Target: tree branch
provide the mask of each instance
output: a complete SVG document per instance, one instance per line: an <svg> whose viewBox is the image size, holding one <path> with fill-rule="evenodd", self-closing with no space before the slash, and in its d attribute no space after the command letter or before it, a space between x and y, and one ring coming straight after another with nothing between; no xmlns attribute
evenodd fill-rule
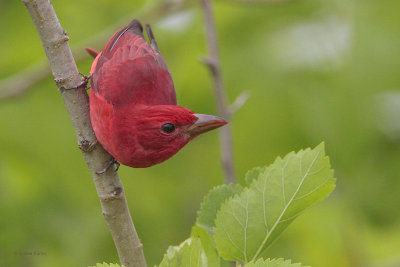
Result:
<svg viewBox="0 0 400 267"><path fill-rule="evenodd" d="M50 70L45 60L41 60L41 61L15 74L0 81L0 101L6 99L17 97L25 93L31 87L36 84L50 75Z"/></svg>
<svg viewBox="0 0 400 267"><path fill-rule="evenodd" d="M212 76L214 85L214 92L216 100L218 115L229 121L231 117L228 107L221 74L220 62L218 54L218 46L214 18L209 0L201 0L204 16L205 29L207 37L207 41L209 53L209 57L202 60L208 67ZM222 164L225 175L225 179L226 183L234 183L236 181L233 163L232 138L231 129L231 125L229 124L220 129L221 157Z"/></svg>
<svg viewBox="0 0 400 267"><path fill-rule="evenodd" d="M245 91L243 92L242 92L228 108L228 111L230 115L232 115L242 107L246 102L250 96L250 93L246 91Z"/></svg>
<svg viewBox="0 0 400 267"><path fill-rule="evenodd" d="M106 220L118 252L119 257L122 264L128 267L133 266L146 266L142 245L137 234L130 215L122 184L117 173L111 167L106 173L99 175L95 172L101 170L112 158L102 147L97 141L92 129L89 116L89 100L77 68L68 43L68 36L61 26L56 15L52 5L49 0L22 0L26 7L35 25L41 40L49 62L56 83L59 89L70 117L78 139L78 143L84 158L92 175L101 204L104 216Z"/></svg>

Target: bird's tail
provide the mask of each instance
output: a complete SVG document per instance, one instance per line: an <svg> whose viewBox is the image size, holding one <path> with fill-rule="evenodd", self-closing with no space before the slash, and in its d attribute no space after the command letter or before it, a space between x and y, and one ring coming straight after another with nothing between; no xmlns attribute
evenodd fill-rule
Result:
<svg viewBox="0 0 400 267"><path fill-rule="evenodd" d="M100 52L92 48L88 47L86 47L85 50L94 58L98 57L97 56Z"/></svg>
<svg viewBox="0 0 400 267"><path fill-rule="evenodd" d="M143 35L143 28L140 22L136 19L132 21L125 27L116 33L114 35L111 39L111 40L106 46L103 50L103 55L107 54L112 51L114 47L124 34L128 32L132 33L137 36L144 38Z"/></svg>
<svg viewBox="0 0 400 267"><path fill-rule="evenodd" d="M140 22L136 19L133 19L125 28L125 29L121 35L125 32L128 31L132 32L133 33L142 37L143 37L143 27Z"/></svg>
<svg viewBox="0 0 400 267"><path fill-rule="evenodd" d="M121 35L125 33L127 31L129 31L144 38L143 33L143 27L140 22L136 19L135 19L126 26L125 30L121 31ZM150 25L148 24L146 24L146 29L147 35L150 41L150 44L153 50L157 52L159 52L157 43L156 41Z"/></svg>
<svg viewBox="0 0 400 267"><path fill-rule="evenodd" d="M146 24L146 30L148 37L150 41L150 45L153 50L159 53L158 46L153 33L149 24Z"/></svg>

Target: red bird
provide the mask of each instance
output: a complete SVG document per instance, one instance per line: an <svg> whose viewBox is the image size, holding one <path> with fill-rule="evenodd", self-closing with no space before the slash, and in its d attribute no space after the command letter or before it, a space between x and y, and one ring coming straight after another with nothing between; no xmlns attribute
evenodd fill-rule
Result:
<svg viewBox="0 0 400 267"><path fill-rule="evenodd" d="M209 115L197 114L186 108L177 106L176 97L173 82L166 63L159 51L150 27L147 24L147 33L150 40L150 46L144 39L142 26L138 20L133 20L129 25L114 34L114 35L94 60L91 71L90 112L91 121L96 137L106 150L119 162L125 165L137 168L148 167L162 162L173 156L191 140L203 133L226 124L227 122L221 118Z"/></svg>

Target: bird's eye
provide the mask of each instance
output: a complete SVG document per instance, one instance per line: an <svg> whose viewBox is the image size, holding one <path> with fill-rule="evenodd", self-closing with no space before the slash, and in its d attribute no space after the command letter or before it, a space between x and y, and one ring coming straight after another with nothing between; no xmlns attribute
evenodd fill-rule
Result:
<svg viewBox="0 0 400 267"><path fill-rule="evenodd" d="M166 123L161 126L161 130L165 133L169 134L175 131L176 128L174 124L170 123Z"/></svg>

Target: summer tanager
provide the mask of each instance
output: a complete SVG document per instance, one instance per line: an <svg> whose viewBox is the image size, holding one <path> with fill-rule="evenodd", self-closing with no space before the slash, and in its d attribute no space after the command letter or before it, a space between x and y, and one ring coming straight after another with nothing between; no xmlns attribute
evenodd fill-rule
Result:
<svg viewBox="0 0 400 267"><path fill-rule="evenodd" d="M137 168L148 167L162 162L173 156L191 140L203 133L221 126L227 123L224 119L210 115L198 114L186 108L177 106L176 97L173 82L166 63L159 51L156 42L149 26L147 26L147 31L150 41L150 46L146 41L142 33L143 29L139 21L133 20L129 25L114 34L101 52L97 54L92 66L91 72L90 111L91 121L96 137L103 146L116 160L125 165ZM96 50L87 49L90 53L96 55Z"/></svg>

